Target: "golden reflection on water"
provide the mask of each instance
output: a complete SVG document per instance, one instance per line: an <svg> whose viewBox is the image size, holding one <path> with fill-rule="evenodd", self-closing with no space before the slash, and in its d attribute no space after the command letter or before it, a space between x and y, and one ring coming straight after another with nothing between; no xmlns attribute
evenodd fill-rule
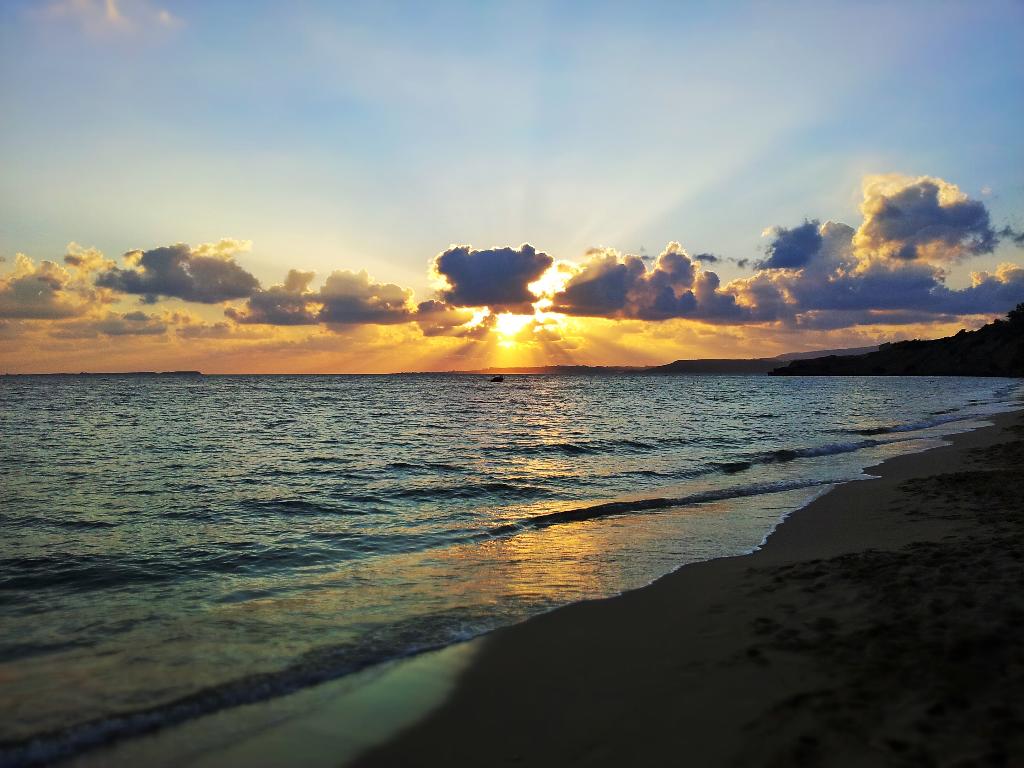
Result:
<svg viewBox="0 0 1024 768"><path fill-rule="evenodd" d="M357 662L399 647L452 642L565 603L607 595L640 586L678 566L686 556L696 560L714 553L727 526L734 537L738 520L750 528L750 546L755 546L764 530L782 510L799 503L797 492L760 497L743 509L744 499L597 521L567 523L502 538L430 550L348 562L324 572L307 571L285 578L273 574L263 579L224 577L221 601L176 605L172 615L124 615L130 628L110 641L106 653L76 649L0 664L8 696L3 713L14 731L21 712L38 729L41 710L56 725L80 710L86 702L95 701L97 707L112 696L128 699L143 690L147 702L168 702L199 689L237 680L239 670L279 671L299 658L315 666L317 649L337 649L331 663L344 664L350 650ZM169 658L187 660L171 666L161 662Z"/></svg>

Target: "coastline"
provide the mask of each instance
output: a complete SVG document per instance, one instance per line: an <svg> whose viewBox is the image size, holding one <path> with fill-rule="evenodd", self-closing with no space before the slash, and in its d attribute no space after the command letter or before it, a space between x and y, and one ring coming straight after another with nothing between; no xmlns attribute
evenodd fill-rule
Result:
<svg viewBox="0 0 1024 768"><path fill-rule="evenodd" d="M1024 593L1019 560L1024 521L1019 517L1024 413L1016 411L991 417L993 425L950 437L950 445L893 458L867 471L877 479L844 484L790 515L754 554L687 565L647 587L612 598L570 605L485 636L445 703L420 722L355 761L353 765L653 765L682 759L695 765L884 764L1006 763L1024 758L1024 707L1019 702L1024 666L1017 634L1024 620Z"/></svg>
<svg viewBox="0 0 1024 768"><path fill-rule="evenodd" d="M235 708L82 754L61 765L281 765L301 757L303 765L479 764L484 754L488 763L569 764L656 763L687 751L698 765L736 762L715 745L762 742L745 728L767 704L762 693L784 700L794 680L812 680L816 659L797 649L772 649L773 638L791 633L793 615L814 615L815 605L800 604L808 596L796 589L810 577L798 573L751 577L754 571L811 568L814 584L829 576L827 560L864 553L865 548L896 551L922 539L922 524L931 540L948 532L949 520L910 519L881 508L904 480L953 471L969 462L968 451L1014 437L1008 430L1024 421L1021 410L986 418L997 425L945 437L953 444L898 456L866 471L882 479L843 483L785 517L755 553L686 565L640 589L610 598L572 604L477 639L395 662L267 702ZM860 507L871 507L873 515L850 515ZM772 764L745 756L742 764ZM876 542L880 525L886 526L881 542Z"/></svg>

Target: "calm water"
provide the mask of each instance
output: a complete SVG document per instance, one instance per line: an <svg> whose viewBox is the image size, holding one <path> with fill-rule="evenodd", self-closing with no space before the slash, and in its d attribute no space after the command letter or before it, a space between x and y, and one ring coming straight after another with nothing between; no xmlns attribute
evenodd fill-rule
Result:
<svg viewBox="0 0 1024 768"><path fill-rule="evenodd" d="M82 750L94 742L297 689L393 657L452 642L566 603L640 586L686 562L751 551L786 512L882 458L931 445L937 436L976 426L977 418L1017 402L1020 387L1007 379L804 379L757 377L509 376L503 385L468 376L300 377L0 377L0 522L0 762L16 763Z"/></svg>

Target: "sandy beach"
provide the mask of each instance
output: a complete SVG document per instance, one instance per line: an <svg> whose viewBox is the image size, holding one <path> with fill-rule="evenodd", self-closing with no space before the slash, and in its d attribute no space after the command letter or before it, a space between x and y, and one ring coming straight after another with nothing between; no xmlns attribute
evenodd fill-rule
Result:
<svg viewBox="0 0 1024 768"><path fill-rule="evenodd" d="M1024 645L1019 638L1024 621L1024 423L1019 412L996 417L994 426L955 436L952 445L893 459L869 471L880 479L846 484L791 515L755 554L687 566L647 587L615 598L572 605L488 636L444 704L424 719L356 761L359 766L474 765L837 765L1024 765Z"/></svg>

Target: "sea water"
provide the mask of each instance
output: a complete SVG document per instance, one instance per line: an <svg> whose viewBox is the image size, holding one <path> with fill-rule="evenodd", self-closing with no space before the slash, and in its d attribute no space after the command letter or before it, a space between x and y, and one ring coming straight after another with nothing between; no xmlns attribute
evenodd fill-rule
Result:
<svg viewBox="0 0 1024 768"><path fill-rule="evenodd" d="M467 374L388 376L64 376L0 377L0 763L20 764L74 754L97 744L234 706L275 697L398 657L468 638L570 602L636 588L688 563L756 549L782 517L838 482L864 477L862 469L895 454L924 449L946 434L975 427L984 416L1020 404L1020 386L1012 380L964 378L778 378L763 376L547 375L507 376L503 384Z"/></svg>

